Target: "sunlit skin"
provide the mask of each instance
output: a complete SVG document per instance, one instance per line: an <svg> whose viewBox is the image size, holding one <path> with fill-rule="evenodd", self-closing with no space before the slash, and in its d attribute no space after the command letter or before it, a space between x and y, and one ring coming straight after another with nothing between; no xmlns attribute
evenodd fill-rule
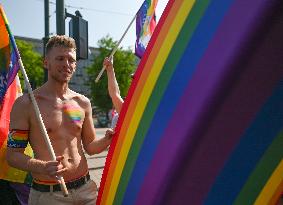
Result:
<svg viewBox="0 0 283 205"><path fill-rule="evenodd" d="M59 86L63 85L65 87L70 80L76 68L76 53L74 49L67 48L61 47L54 47L56 48L52 48L52 49L47 56L44 61L45 68L48 70L48 82L55 83L53 84L58 84Z"/></svg>
<svg viewBox="0 0 283 205"><path fill-rule="evenodd" d="M29 135L29 140L35 154L35 158L33 159L23 154L24 149L14 148L8 148L7 161L13 166L23 170L31 171L34 178L43 181L55 181L57 175L62 175L67 182L82 176L88 171L87 161L83 149L89 154L101 153L111 142L113 131L109 130L104 137L97 141L93 124L91 104L88 98L73 91L68 88L68 83L76 69L76 53L74 49L58 46L52 49L47 55L44 61L44 65L48 72L48 81L41 87L35 90L34 94L40 110L42 117L56 156L56 161L52 160L38 123L34 109L28 95L24 95L16 100L11 113L11 120L10 129L15 129L30 130Z"/></svg>
<svg viewBox="0 0 283 205"><path fill-rule="evenodd" d="M103 65L105 68L107 72L108 82L108 91L111 98L113 104L117 112L120 113L122 106L124 102L121 96L120 97L120 92L118 84L116 78L112 61L112 59L106 57L104 60Z"/></svg>

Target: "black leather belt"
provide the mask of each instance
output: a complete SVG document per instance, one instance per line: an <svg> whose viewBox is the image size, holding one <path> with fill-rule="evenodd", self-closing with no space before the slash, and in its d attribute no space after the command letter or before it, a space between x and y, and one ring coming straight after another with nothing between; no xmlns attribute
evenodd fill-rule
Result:
<svg viewBox="0 0 283 205"><path fill-rule="evenodd" d="M40 184L35 182L33 182L32 187L34 189L41 192L52 192L52 186L53 188L53 192L60 191L61 191L61 188L59 184L51 185ZM87 175L83 176L76 180L68 182L65 183L68 190L69 189L77 189L88 182L90 180L90 176L88 172Z"/></svg>

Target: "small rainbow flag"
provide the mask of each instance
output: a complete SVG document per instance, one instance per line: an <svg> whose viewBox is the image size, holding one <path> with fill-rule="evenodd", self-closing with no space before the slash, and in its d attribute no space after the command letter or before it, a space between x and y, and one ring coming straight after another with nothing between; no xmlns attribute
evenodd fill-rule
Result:
<svg viewBox="0 0 283 205"><path fill-rule="evenodd" d="M82 118L82 112L80 108L80 107L73 105L67 105L69 104L63 106L64 113L66 113L72 121L72 122L77 123L81 122Z"/></svg>
<svg viewBox="0 0 283 205"><path fill-rule="evenodd" d="M283 63L282 53L283 49L283 0L170 0L157 26L139 66L120 115L116 130L116 135L110 148L100 186L97 204L130 204L147 205L168 204L213 205L217 204L274 205L283 191L283 71L282 67Z"/></svg>
<svg viewBox="0 0 283 205"><path fill-rule="evenodd" d="M0 107L0 171L0 179L4 179L9 181L23 183L31 183L31 175L26 172L13 168L8 165L6 160L7 140L9 128L10 118L10 113L14 102L16 98L22 94L22 92L19 79L17 75L19 68L18 59L19 61L19 55L17 52L16 46L14 38L9 29L8 22L3 9L2 5L0 5L0 32L1 36L0 41ZM32 157L33 153L31 148L29 144L24 153Z"/></svg>
<svg viewBox="0 0 283 205"><path fill-rule="evenodd" d="M155 9L157 4L157 0L145 0L141 7L137 13L136 22L136 37L135 50L135 54L140 58L142 57L144 53L150 39L153 33L156 26L156 22Z"/></svg>

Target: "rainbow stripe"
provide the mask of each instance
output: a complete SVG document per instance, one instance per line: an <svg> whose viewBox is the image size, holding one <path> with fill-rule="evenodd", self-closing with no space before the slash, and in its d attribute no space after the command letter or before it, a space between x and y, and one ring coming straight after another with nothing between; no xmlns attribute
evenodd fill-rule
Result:
<svg viewBox="0 0 283 205"><path fill-rule="evenodd" d="M216 1L170 0L142 59L122 110L116 129L117 134L109 151L100 187L97 204L182 204L186 203L193 204L274 204L283 190L282 162L283 154L283 105L283 60L282 56L283 16L282 10L283 2L275 0L220 0Z"/></svg>
<svg viewBox="0 0 283 205"><path fill-rule="evenodd" d="M28 132L30 131L22 130L16 130L18 131L12 130L11 133L12 138L15 140L24 141L28 140Z"/></svg>
<svg viewBox="0 0 283 205"><path fill-rule="evenodd" d="M83 114L80 108L80 107L73 105L69 104L65 104L63 107L63 109L64 113L68 115L73 122L76 123L81 122Z"/></svg>
<svg viewBox="0 0 283 205"><path fill-rule="evenodd" d="M28 137L29 131L27 130L11 130L8 135L8 139L7 146L13 148L26 148L28 143Z"/></svg>

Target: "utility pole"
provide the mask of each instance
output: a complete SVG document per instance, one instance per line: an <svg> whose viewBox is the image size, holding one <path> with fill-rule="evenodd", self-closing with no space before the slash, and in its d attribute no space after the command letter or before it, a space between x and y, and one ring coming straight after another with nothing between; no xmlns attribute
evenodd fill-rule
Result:
<svg viewBox="0 0 283 205"><path fill-rule="evenodd" d="M57 34L60 35L65 35L65 9L64 0L56 0L56 26Z"/></svg>
<svg viewBox="0 0 283 205"><path fill-rule="evenodd" d="M45 48L47 43L49 39L49 24L50 26L49 19L49 0L44 0L44 16L45 22L44 20L45 28L45 35L43 39L43 56L45 59ZM48 77L48 73L47 69L44 69L44 82L46 82Z"/></svg>
<svg viewBox="0 0 283 205"><path fill-rule="evenodd" d="M71 14L66 11L65 14L67 19L68 16L69 17L72 19L69 21L69 35L75 40L77 48L76 50L77 60L82 59L88 59L88 22L82 18L82 17L81 13L77 10L75 13L76 15Z"/></svg>
<svg viewBox="0 0 283 205"><path fill-rule="evenodd" d="M70 36L75 40L77 48L77 60L82 59L87 59L88 57L88 22L82 18L82 16L79 11L74 12L76 15L69 14L65 9L64 0L56 0L56 29L57 35L65 35L65 21L66 17L71 17L72 19L69 23L69 28Z"/></svg>

